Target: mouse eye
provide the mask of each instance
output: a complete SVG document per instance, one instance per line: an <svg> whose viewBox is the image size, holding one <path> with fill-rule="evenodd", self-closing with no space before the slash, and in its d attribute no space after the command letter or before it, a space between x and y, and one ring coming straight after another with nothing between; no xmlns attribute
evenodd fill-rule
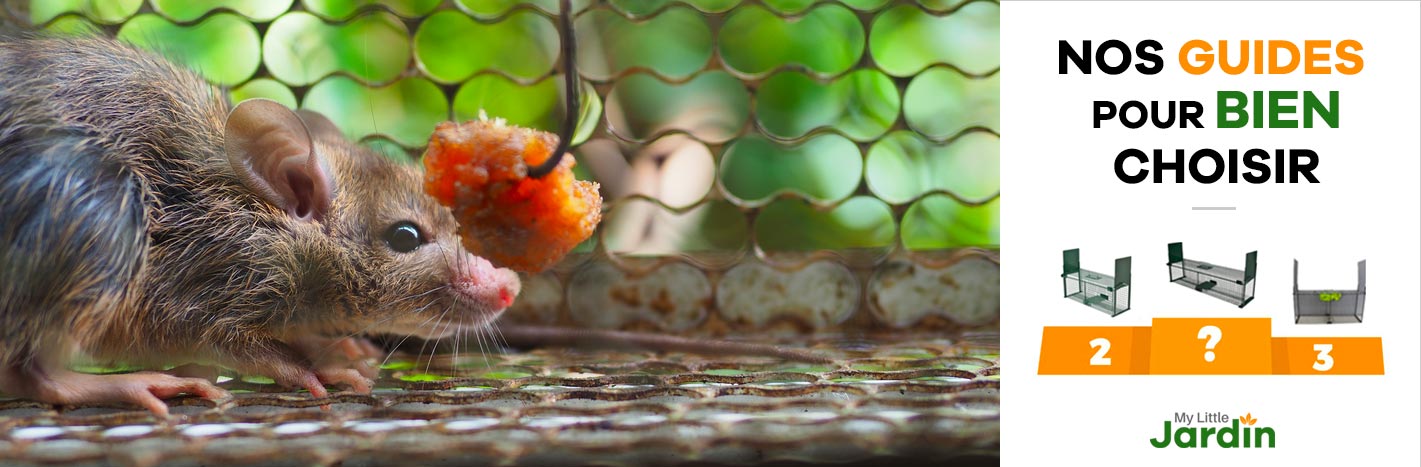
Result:
<svg viewBox="0 0 1421 467"><path fill-rule="evenodd" d="M416 250L423 242L421 234L416 225L411 222L405 221L391 225L384 234L384 239L390 249L402 253L407 253Z"/></svg>

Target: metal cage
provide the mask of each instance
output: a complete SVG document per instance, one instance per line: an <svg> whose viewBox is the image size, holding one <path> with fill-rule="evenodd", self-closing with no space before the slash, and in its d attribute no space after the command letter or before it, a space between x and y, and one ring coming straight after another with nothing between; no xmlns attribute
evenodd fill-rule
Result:
<svg viewBox="0 0 1421 467"><path fill-rule="evenodd" d="M1182 251L1182 242L1168 244L1168 267L1170 281L1184 286L1243 308L1254 298L1257 266L1257 251L1246 254L1244 270L1240 270L1195 260L1185 258Z"/></svg>
<svg viewBox="0 0 1421 467"><path fill-rule="evenodd" d="M1357 267L1357 288L1352 290L1332 289L1300 290L1298 283L1299 263L1295 258L1293 266L1293 289L1295 313L1295 324L1313 324L1358 323L1362 322L1366 290L1366 260L1359 261Z"/></svg>
<svg viewBox="0 0 1421 467"><path fill-rule="evenodd" d="M1106 313L1113 317L1131 309L1131 257L1116 258L1113 276L1080 268L1079 249L1063 250L1063 271L1061 275L1065 297Z"/></svg>

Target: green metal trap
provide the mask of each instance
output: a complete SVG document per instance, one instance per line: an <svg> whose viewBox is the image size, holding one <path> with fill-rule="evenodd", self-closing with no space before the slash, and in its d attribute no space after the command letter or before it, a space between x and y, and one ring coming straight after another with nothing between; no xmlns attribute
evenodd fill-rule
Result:
<svg viewBox="0 0 1421 467"><path fill-rule="evenodd" d="M1225 301L1242 308L1252 301L1255 292L1257 261L1257 251L1246 254L1244 270L1240 270L1185 258L1182 252L1182 243L1170 243L1168 247L1168 265L1170 276L1170 281Z"/></svg>
<svg viewBox="0 0 1421 467"><path fill-rule="evenodd" d="M1358 279L1356 289L1325 289L1319 290L1299 289L1298 280L1299 262L1294 260L1293 288L1295 311L1295 324L1313 324L1358 323L1362 322L1366 291L1366 260L1358 262Z"/></svg>
<svg viewBox="0 0 1421 467"><path fill-rule="evenodd" d="M1117 258L1115 262L1114 276L1082 269L1080 266L1079 249L1063 250L1063 270L1062 275L1064 296L1098 310L1114 316L1129 310L1131 301L1131 257Z"/></svg>

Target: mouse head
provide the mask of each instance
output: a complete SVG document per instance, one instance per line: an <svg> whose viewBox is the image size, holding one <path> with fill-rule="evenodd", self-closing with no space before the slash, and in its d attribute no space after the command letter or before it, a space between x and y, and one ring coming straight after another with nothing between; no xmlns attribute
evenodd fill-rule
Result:
<svg viewBox="0 0 1421 467"><path fill-rule="evenodd" d="M227 118L225 147L227 159L245 186L282 214L277 216L291 236L293 263L306 266L297 276L294 287L302 296L298 321L330 333L388 333L436 338L484 326L510 305L521 287L517 274L467 252L461 245L455 220L449 210L423 192L423 170L418 164L397 162L347 141L334 124L318 114L304 110L294 112L273 101L252 98L238 105Z"/></svg>

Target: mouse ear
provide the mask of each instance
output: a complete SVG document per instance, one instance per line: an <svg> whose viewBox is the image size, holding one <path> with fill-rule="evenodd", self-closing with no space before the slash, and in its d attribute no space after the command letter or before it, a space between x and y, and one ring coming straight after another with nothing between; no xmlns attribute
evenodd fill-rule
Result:
<svg viewBox="0 0 1421 467"><path fill-rule="evenodd" d="M228 116L225 128L225 149L227 160L244 185L269 202L301 220L320 220L327 212L332 202L332 193L330 180L313 145L311 133L298 115L283 105L269 99L250 99L240 103Z"/></svg>
<svg viewBox="0 0 1421 467"><path fill-rule="evenodd" d="M305 125L313 138L343 139L344 135L338 127L330 120L321 114L316 112L304 109L300 109L295 111L297 115Z"/></svg>

